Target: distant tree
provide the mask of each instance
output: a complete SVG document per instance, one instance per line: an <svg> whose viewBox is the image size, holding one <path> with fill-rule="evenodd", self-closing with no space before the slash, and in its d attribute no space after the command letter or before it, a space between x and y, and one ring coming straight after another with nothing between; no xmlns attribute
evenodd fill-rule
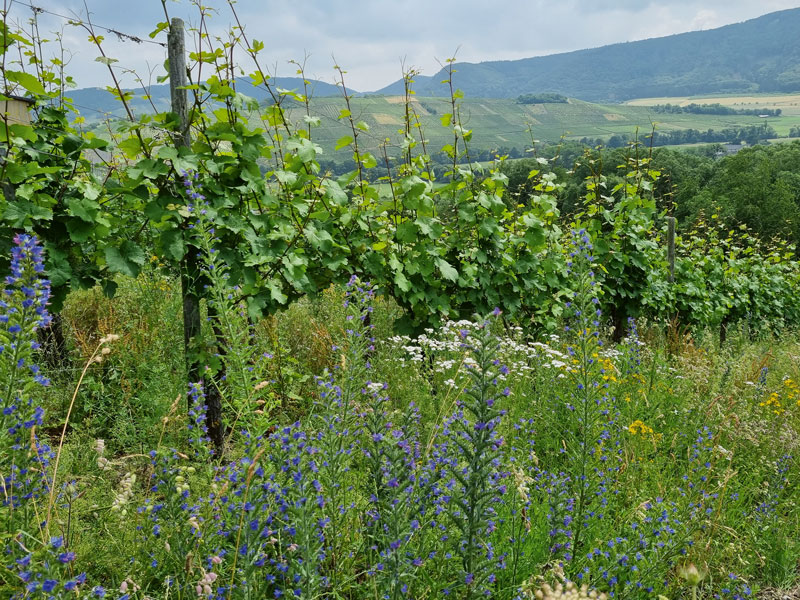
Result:
<svg viewBox="0 0 800 600"><path fill-rule="evenodd" d="M624 146L628 141L627 136L619 134L614 134L607 140L606 145L610 148L620 148Z"/></svg>
<svg viewBox="0 0 800 600"><path fill-rule="evenodd" d="M568 99L566 96L555 93L540 93L538 94L524 94L517 97L516 102L519 104L530 104L553 103L567 103Z"/></svg>
<svg viewBox="0 0 800 600"><path fill-rule="evenodd" d="M800 160L800 142L770 146L757 145L721 159L713 165L713 174L704 181L702 177L696 180L696 193L690 198L683 197L678 209L678 216L691 221L702 215L716 213L732 224L744 224L764 239L779 237L800 245Z"/></svg>

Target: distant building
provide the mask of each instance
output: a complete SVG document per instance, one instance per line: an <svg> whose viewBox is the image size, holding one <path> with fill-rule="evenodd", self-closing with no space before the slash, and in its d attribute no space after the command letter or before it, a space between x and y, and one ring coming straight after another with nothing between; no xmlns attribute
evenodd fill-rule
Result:
<svg viewBox="0 0 800 600"><path fill-rule="evenodd" d="M716 152L715 156L719 157L736 154L741 150L747 146L744 144L733 144L730 143L726 144L721 144L722 148L720 151Z"/></svg>

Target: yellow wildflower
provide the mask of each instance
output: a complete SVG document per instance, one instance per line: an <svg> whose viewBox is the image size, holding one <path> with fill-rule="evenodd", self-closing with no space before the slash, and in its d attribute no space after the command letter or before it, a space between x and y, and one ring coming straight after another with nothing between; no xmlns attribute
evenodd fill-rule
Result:
<svg viewBox="0 0 800 600"><path fill-rule="evenodd" d="M628 431L633 435L638 435L650 437L654 441L659 441L662 437L662 433L655 433L653 429L640 420L636 420L628 426Z"/></svg>
<svg viewBox="0 0 800 600"><path fill-rule="evenodd" d="M640 420L637 420L629 425L628 429L631 434L635 435L639 434L644 435L653 433L653 429L645 424Z"/></svg>

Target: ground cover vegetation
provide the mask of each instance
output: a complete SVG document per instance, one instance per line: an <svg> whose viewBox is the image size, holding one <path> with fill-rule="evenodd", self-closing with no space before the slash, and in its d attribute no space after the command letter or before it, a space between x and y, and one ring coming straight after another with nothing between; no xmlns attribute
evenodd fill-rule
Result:
<svg viewBox="0 0 800 600"><path fill-rule="evenodd" d="M649 150L634 143L611 179L597 156L586 155L586 188L570 213L558 209L565 186L545 156L528 173L530 193L512 196L500 161L485 168L470 160L470 139L450 72L451 105L439 118L453 139L442 150L453 162L439 175L419 127L407 73L400 161L362 150L360 139L369 129L346 107L339 116L351 131L336 144L352 157L352 171L335 177L320 168L312 114L296 129L282 108L283 97L305 105L305 95L275 91L257 64L261 44L237 27L222 46L189 53L206 75L186 87L194 98L186 125L173 112L134 117L109 132L110 143L81 129L61 91L65 74L44 64L37 43L3 25L3 76L36 102L33 124L8 124L3 220L10 258L0 314L0 516L0 593L15 598L356 598L495 597L738 598L794 584L798 565L797 454L800 401L794 343L780 337L799 325L798 267L791 245L708 224L677 236L673 270L665 254L666 215L658 206L660 175ZM251 80L276 95L257 128L241 111L254 103L233 89L233 52L248 54L256 66ZM44 364L53 343L54 311L60 312L64 349ZM102 149L102 164L89 158Z"/></svg>

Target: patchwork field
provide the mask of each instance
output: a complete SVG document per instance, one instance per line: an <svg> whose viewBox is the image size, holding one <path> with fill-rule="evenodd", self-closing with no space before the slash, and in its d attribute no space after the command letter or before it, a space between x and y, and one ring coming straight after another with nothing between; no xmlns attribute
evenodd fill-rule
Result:
<svg viewBox="0 0 800 600"><path fill-rule="evenodd" d="M762 124L765 120L755 116L723 115L671 114L655 112L651 107L656 104L723 103L738 108L782 108L783 116L766 120L782 136L786 136L792 126L800 125L800 95L764 96L753 95L748 97L670 98L638 99L625 104L602 105L572 99L567 103L523 105L509 99L464 98L461 108L464 126L474 132L472 147L478 150L512 148L522 149L530 144L532 139L551 142L561 139L606 138L616 134L633 136L638 129L641 135L647 135L654 125L660 132L678 129L718 130L730 127ZM401 97L364 96L350 99L354 120L367 123L369 131L359 133L361 147L375 151L388 139L390 155L399 144L404 116L404 105ZM337 117L345 106L344 98L321 98L312 101L310 113L320 119L320 125L313 133L314 140L323 147L327 159L340 157L333 152L336 140L351 133L346 119L340 121ZM430 149L437 150L452 140L451 128L441 126L441 117L451 111L449 98L427 98L412 101L419 124ZM291 121L301 122L306 110L296 107L288 110Z"/></svg>
<svg viewBox="0 0 800 600"><path fill-rule="evenodd" d="M768 94L732 95L714 96L716 95L649 98L644 98L632 100L624 104L630 106L641 106L645 107L668 103L683 106L690 104L712 104L716 103L726 106L745 109L754 108L769 108L773 109L780 108L785 115L795 116L800 115L800 94L780 94L774 95Z"/></svg>

